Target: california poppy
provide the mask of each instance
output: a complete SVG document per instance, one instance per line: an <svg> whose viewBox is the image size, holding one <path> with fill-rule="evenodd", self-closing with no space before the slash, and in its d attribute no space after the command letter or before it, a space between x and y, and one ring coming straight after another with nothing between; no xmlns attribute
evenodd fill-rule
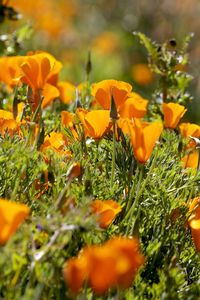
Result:
<svg viewBox="0 0 200 300"><path fill-rule="evenodd" d="M49 149L51 149L58 153L62 155L65 155L71 157L71 154L70 150L67 149L68 143L67 139L62 133L58 132L52 132L47 136L45 137L44 142L39 149L43 152Z"/></svg>
<svg viewBox="0 0 200 300"><path fill-rule="evenodd" d="M4 136L4 135L7 131L9 134L9 135L13 135L15 133L20 132L20 122L18 122L14 119L13 114L13 113L8 111L2 110L0 110L0 134Z"/></svg>
<svg viewBox="0 0 200 300"><path fill-rule="evenodd" d="M141 163L145 163L149 158L150 157L156 142L159 138L161 133L162 133L163 127L162 123L158 121L153 123L141 122L140 119L135 119L132 127L130 127L130 137L134 152L134 155L137 161Z"/></svg>
<svg viewBox="0 0 200 300"><path fill-rule="evenodd" d="M73 113L66 111L62 111L61 114L61 120L62 126L70 129L74 138L77 139L78 137L78 135L76 125L76 115Z"/></svg>
<svg viewBox="0 0 200 300"><path fill-rule="evenodd" d="M181 161L182 161L183 165L184 168L188 168L197 169L198 165L199 157L199 151L197 150L195 150L191 152L183 157Z"/></svg>
<svg viewBox="0 0 200 300"><path fill-rule="evenodd" d="M132 86L126 82L114 80L104 80L102 81L94 84L93 83L91 92L94 97L94 100L100 104L104 109L109 110L111 105L111 98L113 95L115 103L117 107L121 106L125 101L127 98L128 93L130 93L132 89Z"/></svg>
<svg viewBox="0 0 200 300"><path fill-rule="evenodd" d="M143 118L147 111L148 100L142 98L139 94L133 92L129 94L127 99L126 100L119 108L119 114L121 118Z"/></svg>
<svg viewBox="0 0 200 300"><path fill-rule="evenodd" d="M6 243L11 236L12 236L19 226L25 219L29 214L29 208L24 204L22 204L14 202L4 199L0 199L0 245L2 245Z"/></svg>
<svg viewBox="0 0 200 300"><path fill-rule="evenodd" d="M60 93L60 98L62 102L66 104L70 104L75 98L76 92L76 88L72 83L65 81L60 81L59 83L58 81L57 87Z"/></svg>
<svg viewBox="0 0 200 300"><path fill-rule="evenodd" d="M33 102L32 104L33 112L37 107L39 103L40 99L39 91L45 97L44 102L44 107L48 104L55 98L59 96L59 92L55 86L57 84L58 74L60 70L62 65L58 62L57 62L55 58L48 53L42 52L43 53L38 53L31 56L27 56L25 62L20 65L20 67L22 74L20 77L21 82L26 83L32 89L33 93ZM45 88L45 94L42 93Z"/></svg>
<svg viewBox="0 0 200 300"><path fill-rule="evenodd" d="M184 106L181 105L176 103L171 102L169 103L163 103L162 106L164 117L164 126L167 128L175 129L177 126L180 120L183 116L187 110Z"/></svg>
<svg viewBox="0 0 200 300"><path fill-rule="evenodd" d="M116 201L112 200L104 200L104 201L95 199L92 203L91 206L93 212L98 215L98 222L100 227L103 228L107 228L112 222L116 216L121 210L121 207Z"/></svg>
<svg viewBox="0 0 200 300"><path fill-rule="evenodd" d="M189 212L191 212L191 214L188 220L188 223L191 230L193 240L197 251L200 252L200 199L198 196L191 201L189 208Z"/></svg>
<svg viewBox="0 0 200 300"><path fill-rule="evenodd" d="M99 139L109 131L112 125L111 121L110 120L110 111L108 110L97 110L89 111L89 112L83 109L77 109L77 111L76 112L84 128L85 136L88 136L95 139Z"/></svg>
<svg viewBox="0 0 200 300"><path fill-rule="evenodd" d="M190 137L194 137L199 138L200 136L200 126L196 124L190 123L182 123L181 125L180 123L179 129L183 137L187 138ZM195 142L191 140L190 141L187 146L189 148L194 148L195 146Z"/></svg>
<svg viewBox="0 0 200 300"><path fill-rule="evenodd" d="M179 127L181 134L185 137L191 137L189 136L198 137L196 138L200 137L200 126L196 124L190 123L181 123Z"/></svg>
<svg viewBox="0 0 200 300"><path fill-rule="evenodd" d="M101 245L88 246L81 251L78 257L68 260L64 267L64 276L65 282L69 285L70 289L73 293L78 293L85 282L89 283L94 293L101 295L108 291L109 288L126 288L130 286L139 268L144 262L144 258L139 249L139 244L137 239L131 239L120 237L116 237Z"/></svg>

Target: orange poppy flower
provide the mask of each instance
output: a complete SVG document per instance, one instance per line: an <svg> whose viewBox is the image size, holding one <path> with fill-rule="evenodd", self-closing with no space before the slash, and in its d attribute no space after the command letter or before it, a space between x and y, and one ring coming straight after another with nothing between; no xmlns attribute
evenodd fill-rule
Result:
<svg viewBox="0 0 200 300"><path fill-rule="evenodd" d="M188 221L189 226L191 230L193 240L197 251L200 252L200 199L198 196L191 201L189 208L189 212L193 212L192 213L189 218Z"/></svg>
<svg viewBox="0 0 200 300"><path fill-rule="evenodd" d="M104 80L100 82L92 85L92 88L91 93L94 97L94 100L100 104L104 109L109 110L111 105L111 97L113 96L117 107L122 106L126 99L127 99L127 95L131 92L132 88L132 86L126 82L114 80Z"/></svg>
<svg viewBox="0 0 200 300"><path fill-rule="evenodd" d="M60 81L57 85L57 87L60 93L60 98L62 102L66 104L70 104L75 98L76 92L76 87L72 84L70 82L64 81Z"/></svg>
<svg viewBox="0 0 200 300"><path fill-rule="evenodd" d="M71 152L67 149L68 143L66 138L62 133L58 132L52 132L47 136L45 137L44 142L41 146L40 149L42 152L46 150L51 149L58 153L62 155L65 155L71 157Z"/></svg>
<svg viewBox="0 0 200 300"><path fill-rule="evenodd" d="M78 293L85 282L88 282L94 292L95 293L101 295L108 291L109 288L126 288L130 286L139 268L144 262L144 257L139 251L139 245L137 240L120 237L114 238L99 246L99 245L90 246L83 249L78 257L70 259L64 266L64 278L73 293Z"/></svg>
<svg viewBox="0 0 200 300"><path fill-rule="evenodd" d="M87 136L95 139L99 139L109 131L112 125L111 121L110 120L110 111L106 110L94 110L89 112L83 109L77 109L77 111L76 112L84 128L85 136Z"/></svg>
<svg viewBox="0 0 200 300"><path fill-rule="evenodd" d="M67 111L62 111L61 114L61 122L62 126L70 129L74 138L76 139L78 138L78 134L77 132L75 123L76 115Z"/></svg>
<svg viewBox="0 0 200 300"><path fill-rule="evenodd" d="M142 85L147 85L151 83L153 79L153 74L147 64L135 64L137 65L133 65L131 69L131 74L133 79L137 84Z"/></svg>
<svg viewBox="0 0 200 300"><path fill-rule="evenodd" d="M163 127L162 123L158 121L158 122L149 123L145 122L141 122L138 118L134 120L134 124L130 129L130 137L134 152L134 155L137 161L141 163L145 163L149 158L150 157L156 142L159 138L161 133L162 133Z"/></svg>
<svg viewBox="0 0 200 300"><path fill-rule="evenodd" d="M142 98L139 94L135 93L130 93L127 100L119 107L119 114L121 118L143 118L147 111L148 100Z"/></svg>
<svg viewBox="0 0 200 300"><path fill-rule="evenodd" d="M121 206L116 202L112 200L103 200L105 201L99 200L94 200L91 205L91 206L93 213L94 213L98 215L98 222L100 227L103 228L107 228L112 222L115 218L118 213L120 213L121 209Z"/></svg>
<svg viewBox="0 0 200 300"><path fill-rule="evenodd" d="M9 88L13 88L17 83L19 79L20 73L21 75L20 64L22 64L23 63L26 57L24 56L9 56L7 57L0 57L0 81L5 83Z"/></svg>
<svg viewBox="0 0 200 300"><path fill-rule="evenodd" d="M60 93L58 89L54 86L48 83L47 82L44 86L42 93L42 94L44 98L42 102L42 108L43 108L47 107L51 102L52 104L52 101L60 96Z"/></svg>
<svg viewBox="0 0 200 300"><path fill-rule="evenodd" d="M189 137L193 137L200 138L200 126L196 124L190 123L182 123L179 127L179 129L183 137L187 138ZM195 142L191 140L187 146L189 148L194 148L196 144L195 143Z"/></svg>
<svg viewBox="0 0 200 300"><path fill-rule="evenodd" d="M185 137L189 137L191 136L199 138L200 136L200 126L196 124L190 123L182 123L182 125L181 123L179 127L181 134Z"/></svg>
<svg viewBox="0 0 200 300"><path fill-rule="evenodd" d="M133 130L134 121L128 118L119 118L117 121L117 125L122 131L124 135L126 135L130 136L131 135L131 131Z"/></svg>
<svg viewBox="0 0 200 300"><path fill-rule="evenodd" d="M183 168L188 168L197 169L198 165L199 155L199 151L197 150L195 151L193 151L188 154L182 158Z"/></svg>
<svg viewBox="0 0 200 300"><path fill-rule="evenodd" d="M5 244L18 228L19 226L25 219L29 214L29 209L25 204L21 204L17 203L4 199L0 199L0 245L1 245Z"/></svg>
<svg viewBox="0 0 200 300"><path fill-rule="evenodd" d="M176 103L171 102L169 103L163 103L162 106L164 117L164 124L166 128L168 128L175 129L177 126L180 120L183 116L187 110L184 106L181 105Z"/></svg>
<svg viewBox="0 0 200 300"><path fill-rule="evenodd" d="M0 110L0 134L4 136L7 131L10 134L8 135L12 135L18 132L19 134L20 130L19 129L20 123L16 121L13 117L13 113L8 111L2 110Z"/></svg>
<svg viewBox="0 0 200 300"><path fill-rule="evenodd" d="M57 80L58 74L62 66L59 62L56 61L54 57L47 53L44 52L42 53L35 54L27 57L24 63L20 67L22 74L20 77L21 82L25 83L32 88L33 94L33 100L32 107L34 111L36 109L39 103L39 96L38 92L42 90L42 95L45 97L43 106L46 106L55 98L59 96L59 92L54 85L57 84ZM43 89L45 91L43 94Z"/></svg>

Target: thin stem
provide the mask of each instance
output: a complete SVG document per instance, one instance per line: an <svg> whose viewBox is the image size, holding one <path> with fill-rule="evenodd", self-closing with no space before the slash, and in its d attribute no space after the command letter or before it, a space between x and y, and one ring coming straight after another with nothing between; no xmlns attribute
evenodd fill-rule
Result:
<svg viewBox="0 0 200 300"><path fill-rule="evenodd" d="M147 176L143 182L143 183L140 189L140 185L143 175L143 171L144 167L145 166L141 165L142 167L140 171L140 174L138 186L136 195L135 200L127 214L124 219L125 222L128 218L129 220L127 227L126 234L127 236L129 233L130 228L133 216L133 214L135 210L138 205L139 200L147 184L149 179L152 174L157 159L157 155L158 151L156 151L154 158L153 158L151 166L147 175ZM140 207L138 207L138 210L137 215L135 219L134 224L136 223L137 219L140 214Z"/></svg>
<svg viewBox="0 0 200 300"><path fill-rule="evenodd" d="M116 128L116 121L117 120L113 119L113 143L112 156L112 160L111 175L111 180L110 185L111 183L111 189L113 186L115 174L115 164L116 148L116 138L115 134Z"/></svg>
<svg viewBox="0 0 200 300"><path fill-rule="evenodd" d="M198 148L198 161L197 166L196 175L197 175L200 169L200 148Z"/></svg>

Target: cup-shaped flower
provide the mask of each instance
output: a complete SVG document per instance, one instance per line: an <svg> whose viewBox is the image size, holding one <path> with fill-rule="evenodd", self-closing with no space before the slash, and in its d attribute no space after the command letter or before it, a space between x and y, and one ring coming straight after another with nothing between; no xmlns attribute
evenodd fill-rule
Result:
<svg viewBox="0 0 200 300"><path fill-rule="evenodd" d="M18 81L19 80L15 78L19 78L20 74L21 74L20 65L21 64L23 63L26 57L24 56L7 56L5 57L0 57L0 82L3 82L10 88L14 87L17 83Z"/></svg>
<svg viewBox="0 0 200 300"><path fill-rule="evenodd" d="M111 121L110 120L110 111L108 110L94 110L89 112L83 109L77 109L77 111L76 112L84 128L85 137L86 136L96 139L99 139L103 137L110 129L112 125Z"/></svg>
<svg viewBox="0 0 200 300"><path fill-rule="evenodd" d="M198 196L191 201L189 208L189 212L191 212L191 214L188 220L188 223L191 230L193 240L197 251L200 252L200 199Z"/></svg>
<svg viewBox="0 0 200 300"><path fill-rule="evenodd" d="M92 89L91 92L94 97L94 101L95 101L101 105L104 109L109 110L111 105L111 98L113 95L115 103L115 104L117 108L123 104L127 98L128 94L132 91L132 86L126 82L114 80L104 80L102 81L92 85Z"/></svg>
<svg viewBox="0 0 200 300"><path fill-rule="evenodd" d="M197 169L198 165L199 157L199 151L197 150L195 150L191 152L183 157L181 161L182 161L183 165L183 168L186 168Z"/></svg>
<svg viewBox="0 0 200 300"><path fill-rule="evenodd" d="M74 293L78 293L85 282L87 282L95 293L101 295L107 292L109 288L126 288L130 286L139 268L144 262L144 258L139 249L139 244L136 238L131 239L120 237L114 238L101 245L90 246L83 249L77 258L70 259L64 266L64 278L70 289Z"/></svg>
<svg viewBox="0 0 200 300"><path fill-rule="evenodd" d="M147 162L152 153L154 146L156 142L159 138L162 132L163 128L163 127L162 123L158 121L153 123L141 122L139 118L134 120L134 124L130 129L130 137L134 152L134 155L137 161L143 164Z"/></svg>
<svg viewBox="0 0 200 300"><path fill-rule="evenodd" d="M14 202L4 199L0 199L0 245L1 245L5 244L12 235L13 235L20 225L25 219L29 214L29 208L24 204L22 204Z"/></svg>
<svg viewBox="0 0 200 300"><path fill-rule="evenodd" d="M116 201L112 200L97 200L97 199L93 201L91 205L92 212L98 215L98 220L97 218L100 227L103 228L107 228L113 221L118 213L120 213L121 209L121 207Z"/></svg>
<svg viewBox="0 0 200 300"><path fill-rule="evenodd" d="M180 123L179 129L183 137L188 138L192 137L199 138L200 138L200 126L196 124L190 123L182 123L181 125ZM191 139L187 146L187 148L194 148L196 144L194 144L196 143L192 140Z"/></svg>
<svg viewBox="0 0 200 300"><path fill-rule="evenodd" d="M190 137L190 136L199 138L200 136L200 126L196 124L192 123L181 123L179 127L180 133L181 131L182 136L186 137Z"/></svg>
<svg viewBox="0 0 200 300"><path fill-rule="evenodd" d="M148 100L142 98L139 94L135 93L130 93L128 97L124 103L119 107L119 114L121 118L143 118L147 111Z"/></svg>
<svg viewBox="0 0 200 300"><path fill-rule="evenodd" d="M27 84L31 88L33 92L33 96L32 105L33 110L36 110L40 100L39 90L41 93L44 97L44 101L43 107L47 106L54 98L58 97L60 93L56 86L58 79L58 75L62 66L60 62L56 61L54 57L48 53L43 52L41 53L37 53L33 55L27 56L24 62L20 66L21 72L20 81Z"/></svg>
<svg viewBox="0 0 200 300"><path fill-rule="evenodd" d="M68 143L67 139L64 135L63 133L57 132L51 132L50 135L46 136L44 140L44 143L41 145L40 150L43 152L49 149L51 149L60 154L61 155L65 155L69 157L71 157L71 153L69 149L67 149Z"/></svg>
<svg viewBox="0 0 200 300"><path fill-rule="evenodd" d="M4 136L6 132L11 136L16 133L20 134L20 122L16 121L13 116L13 113L8 111L2 110L0 108L0 133L3 137Z"/></svg>
<svg viewBox="0 0 200 300"><path fill-rule="evenodd" d="M169 103L164 103L162 104L162 108L164 116L164 125L166 128L175 129L177 126L180 120L183 116L187 110L184 106L176 103L171 102Z"/></svg>
<svg viewBox="0 0 200 300"><path fill-rule="evenodd" d="M76 139L78 138L78 135L76 127L76 115L67 111L62 111L61 114L61 120L62 126L70 129L73 136L75 140Z"/></svg>

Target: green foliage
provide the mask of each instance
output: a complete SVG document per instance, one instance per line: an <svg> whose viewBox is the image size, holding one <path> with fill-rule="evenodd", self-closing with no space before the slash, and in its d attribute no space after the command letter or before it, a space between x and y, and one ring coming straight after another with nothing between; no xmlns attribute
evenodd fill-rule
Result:
<svg viewBox="0 0 200 300"><path fill-rule="evenodd" d="M110 133L98 141L84 137L83 128L77 119L78 140L74 139L71 130L61 128L59 113L64 107L55 101L53 106L41 113L40 122L37 123L40 110L31 121L20 125L21 133L13 136L7 132L0 138L0 197L27 204L31 210L31 215L6 244L0 247L0 300L26 300L75 299L70 293L63 280L63 267L68 259L77 255L85 245L99 244L116 235L127 236L137 236L141 243L141 250L145 257L145 263L137 275L131 287L125 290L111 290L104 296L100 297L93 295L90 288L84 287L77 299L161 299L165 300L182 299L200 299L199 277L200 273L200 259L195 249L187 223L188 217L188 201L199 194L200 170L187 171L183 169L180 161L184 153L179 149L183 139L177 131L165 129L149 160L142 165L136 161L130 141L119 129L117 135ZM150 119L159 118L159 104L163 101L167 102L186 103L190 98L186 91L191 77L186 72L175 69L178 64L187 65L187 57L185 53L190 37L186 38L181 48L177 50L175 41L169 41L159 46L141 33L135 33L147 49L151 68L160 76L159 86L150 107ZM114 199L121 205L122 211L106 231L99 228L97 220L90 208L93 199ZM71 157L49 149L44 155L40 146L51 131L62 131L68 140ZM28 102L26 86L15 91L13 106L15 115L17 115L16 107L18 102ZM30 33L29 27L25 27L17 33L18 41L23 41ZM79 162L81 166L81 174L73 177L70 172L75 162ZM81 103L88 108L91 102L89 83L86 94ZM34 130L37 124L41 130L39 137L34 139ZM23 117L30 117L30 106L26 106ZM89 78L91 68L89 56L87 70ZM1 95L8 95L2 88ZM8 48L2 51L8 55Z"/></svg>

